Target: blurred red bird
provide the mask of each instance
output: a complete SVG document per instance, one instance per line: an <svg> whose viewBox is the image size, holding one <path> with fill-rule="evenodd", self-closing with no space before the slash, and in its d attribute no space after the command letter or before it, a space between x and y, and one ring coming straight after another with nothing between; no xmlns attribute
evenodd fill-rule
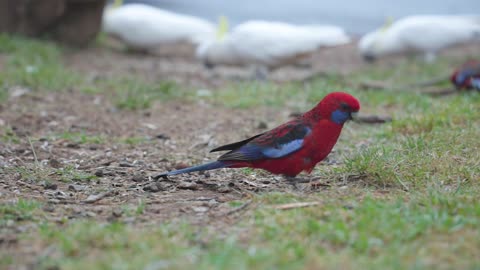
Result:
<svg viewBox="0 0 480 270"><path fill-rule="evenodd" d="M223 168L240 168L245 167L263 169L274 174L279 174L289 177L294 177L303 171L310 173L318 162L322 161L331 151L336 143L345 122L351 119L360 109L359 101L349 93L335 92L327 95L311 110L296 118L267 132L252 137L242 141L215 148L210 152L223 151L229 150L215 161L201 165L155 175L154 178L165 177L172 175Z"/></svg>
<svg viewBox="0 0 480 270"><path fill-rule="evenodd" d="M451 82L455 85L457 89L473 89L480 90L480 62L478 61L472 60L467 62L454 71L450 78Z"/></svg>

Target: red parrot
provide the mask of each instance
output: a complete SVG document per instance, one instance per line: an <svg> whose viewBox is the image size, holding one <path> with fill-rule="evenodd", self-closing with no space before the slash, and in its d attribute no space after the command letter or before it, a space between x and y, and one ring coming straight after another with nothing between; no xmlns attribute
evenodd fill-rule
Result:
<svg viewBox="0 0 480 270"><path fill-rule="evenodd" d="M314 108L300 116L267 132L252 137L242 141L229 144L211 150L211 152L230 150L215 161L201 165L163 173L153 177L156 179L172 175L223 168L240 168L245 167L263 169L274 174L279 174L289 177L294 177L303 171L310 173L318 162L322 161L331 151L337 141L345 122L351 119L360 109L359 101L350 94L341 92L333 92L324 97Z"/></svg>
<svg viewBox="0 0 480 270"><path fill-rule="evenodd" d="M457 89L475 89L480 90L480 62L478 61L472 60L467 62L454 71L450 78L451 82L455 85Z"/></svg>

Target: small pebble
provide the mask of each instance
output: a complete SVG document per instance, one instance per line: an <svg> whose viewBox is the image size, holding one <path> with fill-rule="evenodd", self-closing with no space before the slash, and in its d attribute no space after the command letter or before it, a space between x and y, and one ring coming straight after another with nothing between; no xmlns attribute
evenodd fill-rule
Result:
<svg viewBox="0 0 480 270"><path fill-rule="evenodd" d="M267 123L266 123L262 121L257 125L258 130L259 129L264 129L268 128L268 127Z"/></svg>
<svg viewBox="0 0 480 270"><path fill-rule="evenodd" d="M177 188L182 189L196 190L200 187L197 184L189 182L181 182L177 187Z"/></svg>
<svg viewBox="0 0 480 270"><path fill-rule="evenodd" d="M203 213L208 211L210 209L207 207L199 206L201 207L192 207L193 211L199 213Z"/></svg>
<svg viewBox="0 0 480 270"><path fill-rule="evenodd" d="M44 189L49 190L56 190L58 188L57 184L49 182L45 182L43 186L44 186Z"/></svg>
<svg viewBox="0 0 480 270"><path fill-rule="evenodd" d="M135 182L143 182L147 180L148 179L144 176L140 174L134 174L132 177L132 181Z"/></svg>
<svg viewBox="0 0 480 270"><path fill-rule="evenodd" d="M123 212L123 210L118 208L114 209L112 212L112 216L118 218L122 216Z"/></svg>
<svg viewBox="0 0 480 270"><path fill-rule="evenodd" d="M82 185L74 184L72 184L68 186L68 190L76 192L82 191L86 189L86 186Z"/></svg>
<svg viewBox="0 0 480 270"><path fill-rule="evenodd" d="M122 167L134 167L134 165L128 162L123 161L119 163L119 166Z"/></svg>
<svg viewBox="0 0 480 270"><path fill-rule="evenodd" d="M104 170L100 169L96 170L94 174L95 174L95 176L99 177L103 177L104 175Z"/></svg>

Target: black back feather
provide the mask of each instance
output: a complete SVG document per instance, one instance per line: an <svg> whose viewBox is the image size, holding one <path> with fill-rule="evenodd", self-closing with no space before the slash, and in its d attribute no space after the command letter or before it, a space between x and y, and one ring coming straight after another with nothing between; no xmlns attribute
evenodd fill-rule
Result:
<svg viewBox="0 0 480 270"><path fill-rule="evenodd" d="M247 139L237 142L221 146L211 150L210 152L225 151L229 150L233 150L237 149L251 141L260 136L264 134L265 133L261 133L261 134L256 135Z"/></svg>

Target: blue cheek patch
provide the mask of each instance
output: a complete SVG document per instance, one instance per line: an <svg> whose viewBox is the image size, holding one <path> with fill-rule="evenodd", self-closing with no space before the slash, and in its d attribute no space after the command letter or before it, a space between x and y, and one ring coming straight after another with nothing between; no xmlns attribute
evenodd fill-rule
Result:
<svg viewBox="0 0 480 270"><path fill-rule="evenodd" d="M347 112L341 111L340 109L336 109L331 115L331 120L336 123L338 124L342 124L346 122L350 117L350 114Z"/></svg>

